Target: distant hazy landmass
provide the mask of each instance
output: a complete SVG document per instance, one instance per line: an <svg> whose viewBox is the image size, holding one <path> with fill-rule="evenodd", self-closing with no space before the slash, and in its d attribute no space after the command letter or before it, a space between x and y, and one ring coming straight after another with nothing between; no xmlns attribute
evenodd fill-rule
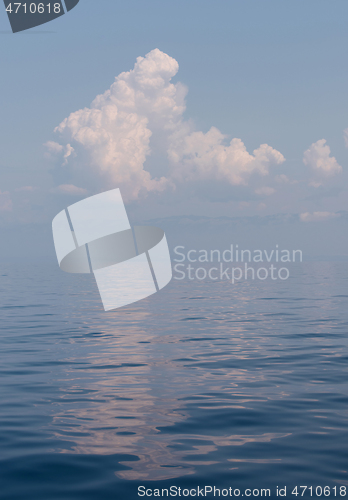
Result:
<svg viewBox="0 0 348 500"><path fill-rule="evenodd" d="M166 232L169 244L172 250L177 245L183 245L187 248L208 250L216 248L220 249L229 248L231 244L250 250L259 249L271 250L277 245L281 248L292 250L299 249L303 251L304 260L348 260L348 212L338 212L336 216L327 220L303 222L298 214L279 214L267 216L237 217L218 217L214 218L195 216L182 216L154 219L143 223L150 223L163 228Z"/></svg>
<svg viewBox="0 0 348 500"><path fill-rule="evenodd" d="M341 211L326 220L303 222L298 214L279 214L267 216L233 217L176 216L146 220L131 220L133 225L155 225L165 230L171 252L177 246L184 246L185 250L192 249L222 249L230 248L231 244L250 250L259 249L272 250L277 245L282 249L294 250L302 249L304 260L348 260L348 212ZM46 224L16 225L1 228L0 249L0 261L19 261L45 258L55 261L55 255L52 238L51 223Z"/></svg>

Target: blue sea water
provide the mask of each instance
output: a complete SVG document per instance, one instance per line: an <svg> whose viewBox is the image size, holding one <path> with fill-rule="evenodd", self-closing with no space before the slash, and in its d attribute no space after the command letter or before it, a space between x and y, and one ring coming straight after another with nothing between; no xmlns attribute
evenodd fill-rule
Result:
<svg viewBox="0 0 348 500"><path fill-rule="evenodd" d="M288 281L251 281L232 284L226 281L172 281L162 292L135 304L113 312L104 313L93 277L64 274L54 263L25 266L2 265L0 269L1 352L0 367L0 498L8 500L82 500L137 499L140 485L149 489L178 487L190 489L207 485L240 490L270 488L272 498L276 498L276 488L287 486L287 498L298 498L290 493L296 485L316 486L330 486L331 497L340 495L340 487L348 486L348 384L348 264L343 262L306 263L293 266ZM310 497L308 489L303 496Z"/></svg>

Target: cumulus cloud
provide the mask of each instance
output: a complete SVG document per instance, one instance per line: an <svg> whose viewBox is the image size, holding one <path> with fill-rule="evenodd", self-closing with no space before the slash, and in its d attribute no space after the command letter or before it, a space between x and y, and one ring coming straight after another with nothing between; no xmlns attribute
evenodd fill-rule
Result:
<svg viewBox="0 0 348 500"><path fill-rule="evenodd" d="M269 174L269 168L271 164L279 165L285 160L282 154L266 144L261 145L258 149L254 150L253 155L248 153L244 144L241 139L233 138L228 146L224 145L225 137L217 128L213 127L205 134L201 132L193 132L178 138L171 144L168 152L169 158L174 165L173 177L181 181L208 180L216 180L226 182L232 185L246 185L251 175L257 173L263 176Z"/></svg>
<svg viewBox="0 0 348 500"><path fill-rule="evenodd" d="M241 139L233 139L226 144L226 136L213 126L207 133L195 131L191 122L184 119L186 88L180 83L171 83L179 68L177 61L157 48L143 57L138 57L133 70L121 73L106 92L96 97L90 108L84 108L70 114L55 130L61 137L60 143L50 141L46 144L48 151L62 157L61 167L66 175L66 183L77 184L91 191L120 187L126 199L135 199L145 193L162 191L186 183L215 181L235 186L246 185L253 174L264 176L269 175L271 166L281 164L285 160L282 154L264 143L250 155ZM152 157L159 151L167 161L161 177L154 177L150 174Z"/></svg>
<svg viewBox="0 0 348 500"><path fill-rule="evenodd" d="M334 218L339 217L339 214L334 213L330 212L314 212L312 213L306 212L300 214L300 219L302 222L306 222L325 221Z"/></svg>
<svg viewBox="0 0 348 500"><path fill-rule="evenodd" d="M178 72L178 63L172 58L157 49L144 56L138 58L133 70L119 74L110 88L104 94L97 96L90 108L85 108L73 113L55 129L75 152L75 159L65 155L65 161L71 165L72 177L88 184L89 189L96 185L101 189L108 187L121 186L126 198L136 198L141 191L156 191L165 189L171 182L164 177L155 180L144 168L144 163L150 154L150 139L153 129L165 129L169 133L175 126L185 107L184 102L185 92L181 84L173 84L169 81Z"/></svg>
<svg viewBox="0 0 348 500"><path fill-rule="evenodd" d="M304 164L310 167L316 178L311 181L310 184L315 187L322 185L322 179L332 176L341 172L343 168L338 163L335 157L330 156L331 152L330 147L326 143L326 139L321 139L311 145L309 149L305 151L303 159Z"/></svg>
<svg viewBox="0 0 348 500"><path fill-rule="evenodd" d="M9 192L1 192L0 190L0 212L3 212L12 211L13 206L12 203L11 197Z"/></svg>

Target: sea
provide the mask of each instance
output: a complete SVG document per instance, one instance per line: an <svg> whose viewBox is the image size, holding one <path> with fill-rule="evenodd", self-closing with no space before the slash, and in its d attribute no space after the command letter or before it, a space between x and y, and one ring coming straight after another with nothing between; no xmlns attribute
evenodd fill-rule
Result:
<svg viewBox="0 0 348 500"><path fill-rule="evenodd" d="M245 280L233 284L225 280L174 280L159 293L133 304L111 312L104 312L93 276L64 274L53 261L27 264L1 264L0 269L0 499L5 500L130 500L141 498L218 498L243 497L293 498L346 497L348 482L348 262L307 262L292 264L289 280Z"/></svg>

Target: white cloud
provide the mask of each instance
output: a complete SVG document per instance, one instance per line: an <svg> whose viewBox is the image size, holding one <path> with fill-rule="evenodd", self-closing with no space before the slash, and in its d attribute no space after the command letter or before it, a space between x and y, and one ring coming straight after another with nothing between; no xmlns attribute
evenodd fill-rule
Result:
<svg viewBox="0 0 348 500"><path fill-rule="evenodd" d="M135 198L143 191L164 190L170 183L167 178L152 179L150 173L144 169L143 165L150 152L150 138L152 134L149 124L155 129L167 129L167 134L173 130L178 119L185 109L184 100L185 94L182 85L169 83L178 70L178 63L172 58L155 48L145 58L138 57L133 70L119 74L109 90L95 99L90 108L85 108L73 113L60 124L56 129L75 150L76 156L83 161L72 161L71 165L73 177L83 182L87 178L90 188L94 187L97 180L97 187L102 188L120 186L126 198ZM66 157L68 164L70 158Z"/></svg>
<svg viewBox="0 0 348 500"><path fill-rule="evenodd" d="M282 154L266 144L262 145L249 155L241 139L233 139L225 145L226 137L214 126L206 133L194 131L192 123L184 120L186 88L180 83L171 83L179 68L177 61L156 48L143 57L138 57L133 70L120 74L105 93L96 97L90 108L81 109L71 114L54 130L60 134L63 145L50 141L47 145L49 150L64 156L64 171L70 175L67 181L84 187L91 191L120 187L126 199L133 199L152 191L162 191L182 183L212 180L231 185L246 185L253 174L264 176L269 175L271 165L279 165L285 160ZM168 158L169 168L164 168L162 177L154 179L144 167L145 161L151 165L151 156L154 152Z"/></svg>
<svg viewBox="0 0 348 500"><path fill-rule="evenodd" d="M217 128L213 127L205 134L201 132L194 132L184 135L173 141L169 149L169 158L175 166L173 170L173 177L179 181L212 180L227 182L232 185L246 185L251 175L257 173L263 176L269 174L269 167L273 164L277 165L285 160L282 154L266 144L261 145L258 149L254 150L253 155L248 153L244 144L241 139L233 138L227 146L223 144L225 137Z"/></svg>
<svg viewBox="0 0 348 500"><path fill-rule="evenodd" d="M306 212L300 214L300 219L303 223L304 222L325 221L334 218L339 217L339 214L334 213L330 212L314 212L312 213Z"/></svg>
<svg viewBox="0 0 348 500"><path fill-rule="evenodd" d="M80 196L88 194L88 192L86 189L78 187L74 185L68 184L63 184L65 185L60 185L57 187L51 190L51 191L55 193L66 194L76 196Z"/></svg>
<svg viewBox="0 0 348 500"><path fill-rule="evenodd" d="M50 153L58 153L64 150L63 146L56 142L52 141L47 141L44 145Z"/></svg>
<svg viewBox="0 0 348 500"><path fill-rule="evenodd" d="M332 176L341 172L342 168L338 163L335 157L330 156L331 152L330 148L326 143L326 139L321 139L311 145L309 149L305 151L303 159L304 164L310 167L315 175L322 178ZM323 182L316 180L312 180L310 184L315 187L319 187Z"/></svg>
<svg viewBox="0 0 348 500"><path fill-rule="evenodd" d="M44 145L46 149L46 157L50 158L54 157L58 157L61 156L64 161L63 160L62 166L66 165L68 162L68 158L72 155L74 155L74 148L70 145L72 144L66 144L66 146L63 146L53 141L49 141L44 144Z"/></svg>
<svg viewBox="0 0 348 500"><path fill-rule="evenodd" d="M63 165L66 165L68 163L68 159L74 152L74 148L69 144L68 143L65 149L64 157L64 161Z"/></svg>
<svg viewBox="0 0 348 500"><path fill-rule="evenodd" d="M13 206L11 198L10 193L6 191L7 192L1 192L0 190L0 212L12 211Z"/></svg>
<svg viewBox="0 0 348 500"><path fill-rule="evenodd" d="M54 158L58 156L64 151L64 147L58 143L53 141L48 141L44 144L45 150L45 157L49 159L50 159Z"/></svg>

